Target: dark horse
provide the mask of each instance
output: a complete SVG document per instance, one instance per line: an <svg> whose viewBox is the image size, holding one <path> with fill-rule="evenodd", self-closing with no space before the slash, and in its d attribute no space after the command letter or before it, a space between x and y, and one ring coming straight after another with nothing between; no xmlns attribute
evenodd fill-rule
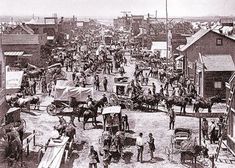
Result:
<svg viewBox="0 0 235 168"><path fill-rule="evenodd" d="M195 168L196 167L196 163L197 159L198 156L203 155L203 157L208 157L208 150L207 148L203 146L195 145L193 148L193 150L189 150L183 151L181 153L181 163L185 163L186 160L191 160L192 164L194 164Z"/></svg>
<svg viewBox="0 0 235 168"><path fill-rule="evenodd" d="M189 98L185 96L180 97L178 96L174 96L172 97L166 97L165 100L167 109L170 109L173 105L180 106L181 108L180 113L180 115L183 109L183 113L186 114L186 109L185 111L187 103L189 102Z"/></svg>
<svg viewBox="0 0 235 168"><path fill-rule="evenodd" d="M199 112L199 108L207 109L205 108L207 108L209 113L211 113L211 109L214 103L218 103L221 102L221 97L217 95L212 97L211 97L207 99L204 99L202 98L194 103L193 110L194 111L197 113Z"/></svg>
<svg viewBox="0 0 235 168"><path fill-rule="evenodd" d="M91 117L92 120L92 125L95 126L93 125L97 126L97 120L96 120L98 108L104 107L104 102L102 101L96 101L98 102L94 102L92 106L88 108L86 108L83 114L83 128L85 131L85 125Z"/></svg>

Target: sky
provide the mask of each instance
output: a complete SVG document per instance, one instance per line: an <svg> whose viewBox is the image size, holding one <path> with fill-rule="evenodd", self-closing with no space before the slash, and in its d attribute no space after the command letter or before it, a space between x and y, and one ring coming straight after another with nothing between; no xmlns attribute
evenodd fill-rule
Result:
<svg viewBox="0 0 235 168"><path fill-rule="evenodd" d="M157 9L158 17L165 17L165 4L166 0L0 0L0 15L15 16L32 16L33 14L36 16L52 16L53 13L57 13L58 16L71 17L74 15L77 16L87 16L106 17L110 17L122 16L122 11L131 11L131 14L142 14L146 15L149 13L154 16ZM169 17L200 16L214 16L212 15L221 16L230 16L235 14L235 0L168 0L168 9Z"/></svg>

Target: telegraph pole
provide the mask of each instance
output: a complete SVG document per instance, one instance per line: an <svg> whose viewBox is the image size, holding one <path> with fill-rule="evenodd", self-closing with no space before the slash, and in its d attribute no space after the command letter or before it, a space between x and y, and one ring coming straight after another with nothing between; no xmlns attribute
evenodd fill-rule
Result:
<svg viewBox="0 0 235 168"><path fill-rule="evenodd" d="M169 46L168 41L168 0L166 0L166 42L167 46L166 55L166 63L168 67L168 50Z"/></svg>

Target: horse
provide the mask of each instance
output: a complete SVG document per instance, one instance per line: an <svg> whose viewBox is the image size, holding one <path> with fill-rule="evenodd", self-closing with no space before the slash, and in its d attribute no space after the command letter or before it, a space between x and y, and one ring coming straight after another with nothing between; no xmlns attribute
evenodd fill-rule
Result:
<svg viewBox="0 0 235 168"><path fill-rule="evenodd" d="M37 96L30 96L32 97L22 98L18 98L16 101L12 102L12 104L14 107L18 107L22 109L21 110L26 107L29 111L30 109L30 104L33 104L35 106L34 108L35 110L37 106L38 111L39 110L40 104L40 98Z"/></svg>
<svg viewBox="0 0 235 168"><path fill-rule="evenodd" d="M203 146L195 145L194 147L193 145L193 150L191 150L181 151L181 163L185 163L186 160L191 160L192 164L194 163L195 168L196 167L196 163L197 159L198 156L203 155L204 157L208 157L208 150L207 148Z"/></svg>
<svg viewBox="0 0 235 168"><path fill-rule="evenodd" d="M177 96L172 96L174 97L166 97L165 100L167 108L168 109L169 109L174 105L179 106L181 107L180 111L180 115L183 109L183 113L186 114L186 106L189 101L189 98L185 96L181 97Z"/></svg>
<svg viewBox="0 0 235 168"><path fill-rule="evenodd" d="M95 126L93 125L97 126L97 122L96 120L98 108L104 107L104 105L102 101L97 101L96 103L95 101L91 107L86 109L83 114L83 119L84 117L83 122L83 128L85 131L85 125L90 118L92 118L92 125Z"/></svg>
<svg viewBox="0 0 235 168"><path fill-rule="evenodd" d="M30 80L33 78L35 78L39 79L42 75L44 71L44 69L34 69L36 70L28 71L26 72L27 76L31 79Z"/></svg>
<svg viewBox="0 0 235 168"><path fill-rule="evenodd" d="M217 95L212 97L211 97L207 99L204 99L202 98L194 103L193 107L193 111L196 113L200 112L199 111L199 108L206 109L206 108L208 109L208 113L211 113L211 109L214 103L218 103L221 102L221 97Z"/></svg>
<svg viewBox="0 0 235 168"><path fill-rule="evenodd" d="M145 103L148 107L149 105L151 109L155 109L154 108L156 105L158 111L158 105L159 103L163 98L161 94L158 93L150 96L144 96L143 99L143 103Z"/></svg>
<svg viewBox="0 0 235 168"><path fill-rule="evenodd" d="M173 74L173 75L169 77L169 83L171 86L172 88L172 84L175 82L173 81L176 81L178 85L179 80L181 75L179 74Z"/></svg>

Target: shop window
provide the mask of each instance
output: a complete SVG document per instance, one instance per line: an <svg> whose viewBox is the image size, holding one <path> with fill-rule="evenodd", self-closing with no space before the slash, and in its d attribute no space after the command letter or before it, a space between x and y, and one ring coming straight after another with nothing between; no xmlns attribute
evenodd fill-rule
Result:
<svg viewBox="0 0 235 168"><path fill-rule="evenodd" d="M223 39L221 38L217 38L216 41L216 45L218 46L222 46L223 44Z"/></svg>
<svg viewBox="0 0 235 168"><path fill-rule="evenodd" d="M214 82L214 88L217 89L221 89L222 87L222 82Z"/></svg>

